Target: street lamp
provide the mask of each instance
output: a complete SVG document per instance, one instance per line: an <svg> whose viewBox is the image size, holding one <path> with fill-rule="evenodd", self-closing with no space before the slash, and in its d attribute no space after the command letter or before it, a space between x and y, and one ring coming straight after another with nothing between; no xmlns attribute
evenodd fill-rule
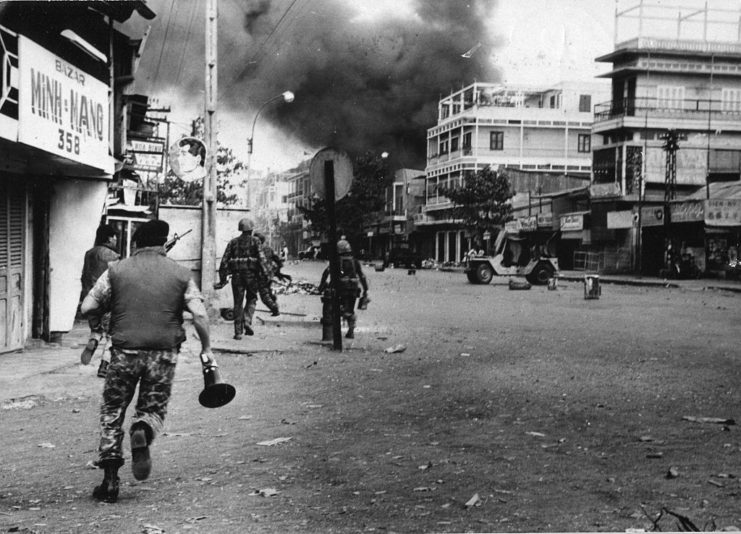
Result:
<svg viewBox="0 0 741 534"><path fill-rule="evenodd" d="M286 91L264 102L258 109L253 121L250 137L248 139L248 170L250 167L250 161L253 150L253 142L256 123L259 115L267 105L277 100L282 99L287 103L290 103L294 101L295 97L294 93L290 91Z"/></svg>
<svg viewBox="0 0 741 534"><path fill-rule="evenodd" d="M290 91L286 91L269 99L261 104L256 113L254 118L248 143L247 168L246 193L247 209L251 207L250 175L251 171L251 158L253 151L253 143L255 127L260 114L265 107L273 102L282 99L285 103L290 103L294 101L295 97L294 93ZM269 222L270 245L272 246L272 229L271 222Z"/></svg>

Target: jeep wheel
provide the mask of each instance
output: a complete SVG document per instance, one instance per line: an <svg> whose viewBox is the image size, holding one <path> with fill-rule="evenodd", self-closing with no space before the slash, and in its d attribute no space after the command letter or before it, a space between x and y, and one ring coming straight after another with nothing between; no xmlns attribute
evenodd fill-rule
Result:
<svg viewBox="0 0 741 534"><path fill-rule="evenodd" d="M481 263L475 267L475 276L478 283L483 284L489 284L493 277L493 270L491 266L487 263Z"/></svg>
<svg viewBox="0 0 741 534"><path fill-rule="evenodd" d="M540 261L535 267L527 276L526 278L531 284L538 285L543 285L547 284L549 278L553 276L554 272L552 268L548 265Z"/></svg>

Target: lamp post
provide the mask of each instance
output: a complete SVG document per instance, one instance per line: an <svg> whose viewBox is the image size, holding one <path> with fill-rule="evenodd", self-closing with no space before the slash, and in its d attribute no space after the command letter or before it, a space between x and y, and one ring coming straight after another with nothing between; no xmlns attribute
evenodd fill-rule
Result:
<svg viewBox="0 0 741 534"><path fill-rule="evenodd" d="M253 152L253 142L256 123L259 116L265 107L276 100L283 99L285 103L290 103L294 101L295 97L294 93L290 91L286 91L266 101L258 108L253 121L250 137L248 139L248 169L250 168L251 162L251 156Z"/></svg>
<svg viewBox="0 0 741 534"><path fill-rule="evenodd" d="M286 103L290 103L294 101L295 97L294 93L290 91L286 91L273 97L262 103L255 114L251 130L250 136L247 140L248 145L247 162L247 196L246 194L247 207L250 208L251 202L250 189L249 184L251 168L251 159L253 151L253 143L255 128L259 115L267 105L281 99Z"/></svg>

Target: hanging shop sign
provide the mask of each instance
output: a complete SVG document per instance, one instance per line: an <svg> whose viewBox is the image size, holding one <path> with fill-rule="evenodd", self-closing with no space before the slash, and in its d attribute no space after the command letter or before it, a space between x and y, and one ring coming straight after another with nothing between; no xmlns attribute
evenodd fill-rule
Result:
<svg viewBox="0 0 741 534"><path fill-rule="evenodd" d="M633 227L637 220L637 213L635 214L630 210L623 210L619 211L615 211L607 212L607 229L628 229Z"/></svg>
<svg viewBox="0 0 741 534"><path fill-rule="evenodd" d="M540 228L547 228L552 229L553 225L553 213L539 213L537 216L537 226Z"/></svg>
<svg viewBox="0 0 741 534"><path fill-rule="evenodd" d="M114 160L109 154L109 121L110 117L108 93L108 86L80 69L72 65L24 36L19 35L19 142L98 169L110 174L114 172Z"/></svg>
<svg viewBox="0 0 741 534"><path fill-rule="evenodd" d="M517 234L521 229L521 221L519 220L513 220L511 221L507 221L505 224L505 232L509 234Z"/></svg>
<svg viewBox="0 0 741 534"><path fill-rule="evenodd" d="M645 206L641 208L641 227L659 226L664 225L664 208L661 206Z"/></svg>
<svg viewBox="0 0 741 534"><path fill-rule="evenodd" d="M138 140L134 139L130 141L130 149L127 155L131 157L131 164L134 169L144 171L161 171L163 166L164 142L160 142L144 140Z"/></svg>
<svg viewBox="0 0 741 534"><path fill-rule="evenodd" d="M671 223L692 222L704 221L704 201L686 201L683 202L670 205Z"/></svg>
<svg viewBox="0 0 741 534"><path fill-rule="evenodd" d="M574 214L567 214L560 217L560 229L563 231L567 231L584 230L584 213L576 213Z"/></svg>
<svg viewBox="0 0 741 534"><path fill-rule="evenodd" d="M705 208L704 223L710 226L721 226L725 227L732 226L741 226L741 199L710 199L705 201Z"/></svg>
<svg viewBox="0 0 741 534"><path fill-rule="evenodd" d="M537 221L537 215L521 218L520 221L521 230L527 232L531 232L536 231L538 226Z"/></svg>
<svg viewBox="0 0 741 534"><path fill-rule="evenodd" d="M589 189L591 198L599 198L620 197L622 194L622 192L620 184L614 182L608 183L592 184Z"/></svg>

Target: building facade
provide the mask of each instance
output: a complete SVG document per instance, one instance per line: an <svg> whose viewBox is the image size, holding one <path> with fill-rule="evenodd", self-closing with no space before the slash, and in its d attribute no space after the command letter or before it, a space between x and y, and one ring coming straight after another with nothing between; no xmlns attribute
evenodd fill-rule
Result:
<svg viewBox="0 0 741 534"><path fill-rule="evenodd" d="M0 352L22 349L28 338L54 339L72 328L80 293L80 278L85 250L92 246L108 192L108 186L121 160L120 143L115 134L120 123L121 95L133 79L133 65L141 44L116 30L113 23L128 20L135 10L147 19L155 16L143 2L88 2L79 4L63 2L6 2L0 5L0 190Z"/></svg>
<svg viewBox="0 0 741 534"><path fill-rule="evenodd" d="M616 14L616 28L628 17L637 18L638 24L625 39L617 42L613 51L596 59L612 64L612 69L602 76L611 80L611 100L596 104L593 131L593 176L591 188L591 235L595 251L614 246L631 252L634 270L654 275L664 273L678 257L690 258L702 272L722 274L730 256L738 253L741 204L732 197L733 188L713 187L715 183L739 182L741 169L741 10L712 10L703 2L695 6L641 3ZM671 32L660 33L661 24L646 24L642 21L663 19L671 22Z"/></svg>
<svg viewBox="0 0 741 534"><path fill-rule="evenodd" d="M452 216L451 203L442 192L445 188L461 185L465 176L489 166L494 168L505 167L539 173L588 178L592 169L591 146L591 131L594 104L609 95L609 85L597 82L563 82L552 87L519 87L477 82L440 100L438 106L438 122L427 133L427 152L425 204L415 218L415 225L421 236L422 253L440 262L458 261L471 244L466 232Z"/></svg>

